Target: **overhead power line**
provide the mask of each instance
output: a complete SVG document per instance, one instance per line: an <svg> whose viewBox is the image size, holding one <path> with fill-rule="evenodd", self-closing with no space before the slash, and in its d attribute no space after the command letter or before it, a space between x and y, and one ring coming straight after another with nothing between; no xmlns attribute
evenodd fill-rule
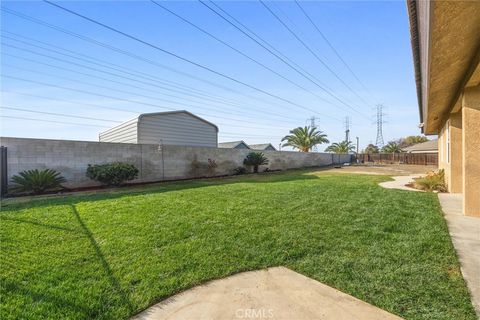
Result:
<svg viewBox="0 0 480 320"><path fill-rule="evenodd" d="M10 93L12 94L25 96L48 100L56 102L66 103L75 105L80 106L84 106L103 109L121 112L132 113L136 114L140 113L138 111L128 110L112 107L94 104L89 103L85 102L76 102L68 100L61 99L48 97L29 93L19 92L13 91L3 90L0 92L6 93Z"/></svg>
<svg viewBox="0 0 480 320"><path fill-rule="evenodd" d="M353 111L358 113L365 117L367 117L334 94L319 83L307 75L298 68L294 66L272 50L260 42L242 29L240 28L220 13L207 4L204 0L199 0L200 3L239 31L253 41L258 45L267 51L293 70L300 75L312 83L340 103Z"/></svg>
<svg viewBox="0 0 480 320"><path fill-rule="evenodd" d="M1 92L5 93L9 93L17 95L32 97L39 99L43 99L51 101L56 102L66 103L78 106L83 106L96 108L116 111L128 113L138 115L140 111L121 109L113 107L99 105L83 102L79 102L49 97L27 93L14 91L2 90ZM254 129L265 128L271 131L272 127L270 126L252 126L240 125L237 123L229 123L228 126L233 127L245 128ZM222 125L228 125L223 123L217 123L215 124ZM277 129L282 129L283 127L276 126ZM217 116L210 115L210 117L217 118ZM285 129L289 129L286 126Z"/></svg>
<svg viewBox="0 0 480 320"><path fill-rule="evenodd" d="M130 69L126 69L132 71L126 71L125 68L102 60L98 59L47 43L26 37L4 30L3 32L15 35L28 40L37 42L49 47L53 47L72 54L66 54L57 50L33 44L33 43L16 39L2 34L2 37L11 40L63 56L64 56L85 62L98 66L144 79L148 81L139 80L109 72L88 66L60 59L55 56L55 60L62 61L92 70L127 79L144 84L165 90L183 94L188 96L197 97L203 99L237 107L254 111L259 111L260 107L252 107L244 103L237 102L203 92L187 86L183 86L176 83L171 84L170 81L159 78L145 73ZM273 111L269 111L270 114L274 114L281 117L290 117ZM164 87L165 85L174 87L174 89ZM198 91L201 93L193 93L190 91ZM159 85L155 82L159 82L163 85ZM32 52L38 55L40 53ZM43 53L39 55L45 56ZM52 58L51 56L47 56L48 58Z"/></svg>
<svg viewBox="0 0 480 320"><path fill-rule="evenodd" d="M2 105L0 108L3 109L17 111L32 113L57 116L68 117L73 118L90 120L101 121L117 123L121 123L121 121L118 121L106 119L102 119L90 117L72 115L59 113L48 112L44 111L40 111L28 109L12 107Z"/></svg>
<svg viewBox="0 0 480 320"><path fill-rule="evenodd" d="M223 73L184 57L144 40L108 25L67 8L47 0L42 0L46 3L78 17L102 27L123 36L152 48L170 56L202 69L221 77L229 80L241 85L278 100L308 111L318 113L316 111L287 99L286 99L250 84Z"/></svg>
<svg viewBox="0 0 480 320"><path fill-rule="evenodd" d="M98 105L85 102L74 101L55 98L47 97L39 95L22 92L2 90L3 93L8 93L41 99L57 102L66 103L70 104L96 108L124 112L133 114L137 115L141 112L138 111L121 109L112 107ZM227 124L224 123L214 122L218 125L224 125L230 127L234 127L250 129L264 129L256 126L241 125L236 122ZM273 126L269 126L265 129L270 130L272 128L276 128L280 129L289 130L290 127ZM217 116L210 115L213 118L217 118ZM95 120L100 120L96 118L92 118ZM28 111L32 112L35 110L30 110ZM38 110L34 112L39 112Z"/></svg>
<svg viewBox="0 0 480 320"><path fill-rule="evenodd" d="M50 120L38 119L23 117L10 116L0 115L1 118L15 119L19 120L36 121L60 124L74 125L83 126L93 127L97 127L110 128L107 126L101 125L87 124L81 123L67 122Z"/></svg>
<svg viewBox="0 0 480 320"><path fill-rule="evenodd" d="M110 99L141 105L143 105L157 109L159 108L165 110L176 111L176 109L146 102L142 101L135 100L122 98L104 94L97 93L89 91L76 88L66 87L44 82L27 79L19 77L11 76L7 74L3 74L2 77L41 85L69 91L92 95ZM211 117L228 120L241 122L252 123L252 121L243 120L220 116L201 113L196 113L202 116Z"/></svg>
<svg viewBox="0 0 480 320"><path fill-rule="evenodd" d="M67 122L61 121L33 118L13 116L0 115L1 118L7 118L12 119L32 121L53 123L60 124L76 125L83 126L96 127L111 128L107 126L88 123ZM0 109L5 109L14 110L33 113L39 114L52 115L63 117L75 118L82 119L89 119L85 117L65 114L45 112L39 111L16 108L13 108L1 106ZM279 137L267 135L247 134L227 132L218 132L222 135L233 136L256 137L274 137L278 138ZM112 121L105 119L94 119L100 121ZM123 123L120 121L113 121L117 123Z"/></svg>
<svg viewBox="0 0 480 320"><path fill-rule="evenodd" d="M354 90L325 62L311 49L309 45L298 36L279 16L272 10L270 8L263 0L259 0L262 5L274 16L276 20L288 30L302 45L304 47L314 56L316 60L320 62L326 69L350 91L358 98L364 103L368 106L369 104Z"/></svg>
<svg viewBox="0 0 480 320"><path fill-rule="evenodd" d="M221 108L214 106L204 104L200 105L189 105L185 103L147 95L141 94L134 92L114 88L82 81L63 76L55 75L41 71L24 68L7 64L4 63L4 66L37 74L40 74L77 83L118 92L125 94L129 94L148 99L163 101L164 102L179 105L181 108L186 107L194 107L206 110L210 110L224 114L241 116L245 118L258 119L258 117L247 115L243 113L226 112ZM146 90L144 88L123 82L104 78L66 68L60 67L21 57L14 57L32 62L71 72L106 81L120 84L129 87L137 88L142 90ZM187 99L173 95L167 95L168 96L183 99L187 101L192 101L192 100ZM283 120L273 120L287 123L291 123L291 118L289 121ZM147 89L147 91L158 93L157 91ZM3 54L7 56L13 56L9 54ZM282 117L282 119L289 119L286 117ZM9 47L9 46L2 43L4 46ZM193 101L194 103L198 103L199 102Z"/></svg>
<svg viewBox="0 0 480 320"><path fill-rule="evenodd" d="M46 115L51 115L70 118L81 119L100 121L110 122L117 123L123 123L123 121L119 121L106 119L89 117L62 113L58 113L42 111L29 109L13 107L9 106L1 105L0 108L1 109L17 111L30 113ZM235 133L228 132L226 133L233 134L237 134ZM247 136L253 134L244 134ZM238 135L245 135L242 133ZM254 128L250 126L249 128ZM252 135L255 136L255 134Z"/></svg>
<svg viewBox="0 0 480 320"><path fill-rule="evenodd" d="M231 14L216 3L212 1L209 2L229 18L231 19L254 37L260 42L269 48L287 61L294 66L310 77L316 81L321 85L330 91L333 91L329 87L314 75L306 70L301 66L291 59L270 43L253 30L236 18ZM248 37L249 36L242 31L242 33ZM234 25L230 21L229 24ZM224 17L225 20L229 20L228 19ZM239 28L238 26L235 28Z"/></svg>
<svg viewBox="0 0 480 320"><path fill-rule="evenodd" d="M292 84L297 87L318 98L323 101L330 104L331 102L318 95L312 91L286 77L263 63L252 57L246 54L242 51L236 48L209 32L195 24L159 3L157 1L151 0L151 2L173 15L184 22L210 37L241 55L251 61L272 73Z"/></svg>
<svg viewBox="0 0 480 320"><path fill-rule="evenodd" d="M299 2L298 0L294 0L299 9L300 9L307 19L312 25L332 50L335 54L348 70L351 74L368 94L373 98L373 96L370 91L364 84L349 65L343 58L321 30L318 26L308 14L306 11Z"/></svg>
<svg viewBox="0 0 480 320"><path fill-rule="evenodd" d="M189 74L159 63L157 61L146 58L139 55L91 38L85 36L66 29L27 15L14 10L3 7L1 7L1 10L17 17L31 22L54 30L63 33L81 40L126 56L152 65L178 74L207 84L226 91L235 93L254 100L277 107L285 107L259 97L254 97L250 95L214 82ZM337 122L342 120L334 118Z"/></svg>
<svg viewBox="0 0 480 320"><path fill-rule="evenodd" d="M197 97L207 100L220 102L224 104L230 104L234 105L239 104L230 101L224 98L213 95L194 88L163 79L157 77L149 74L117 65L86 55L41 41L23 36L4 30L1 32L15 35L17 37L30 40L28 41L24 41L2 34L1 37L47 51L63 56L75 59L105 68L123 73L153 82L148 82L136 79L128 78L134 81L138 82L166 90ZM52 47L67 52L71 53L70 55L50 48ZM43 44L44 46L34 44L30 41L34 41ZM118 74L109 73L107 74L118 76ZM70 61L67 63L78 65ZM107 73L106 71L102 70L100 72ZM158 85L157 82L162 84L162 86ZM85 65L80 65L85 68ZM172 88L164 87L168 86Z"/></svg>

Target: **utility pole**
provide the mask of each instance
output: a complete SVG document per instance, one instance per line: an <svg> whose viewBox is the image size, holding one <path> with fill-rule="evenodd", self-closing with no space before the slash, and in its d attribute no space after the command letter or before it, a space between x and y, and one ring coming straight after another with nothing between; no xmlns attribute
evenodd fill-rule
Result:
<svg viewBox="0 0 480 320"><path fill-rule="evenodd" d="M350 142L350 136L349 138L350 130L350 120L348 116L346 117L345 118L345 123L344 121L345 129L345 142Z"/></svg>
<svg viewBox="0 0 480 320"><path fill-rule="evenodd" d="M384 106L382 104L378 104L376 110L376 121L377 129L376 146L380 148L379 149L383 148L384 144L383 133L383 125L384 121L383 119L384 115L383 110Z"/></svg>

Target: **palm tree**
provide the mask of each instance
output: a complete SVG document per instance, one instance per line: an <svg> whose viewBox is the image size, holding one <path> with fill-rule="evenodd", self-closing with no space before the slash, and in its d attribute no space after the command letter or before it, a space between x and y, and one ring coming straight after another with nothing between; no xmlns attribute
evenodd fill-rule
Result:
<svg viewBox="0 0 480 320"><path fill-rule="evenodd" d="M302 152L308 152L315 146L324 143L329 143L329 140L327 139L327 135L313 127L306 127L299 127L291 130L289 135L285 136L281 141L287 141L281 146L289 146Z"/></svg>
<svg viewBox="0 0 480 320"><path fill-rule="evenodd" d="M267 165L269 162L268 158L266 158L262 152L251 152L245 157L243 164L249 166L253 166L253 170L255 174L256 173L258 172L258 167L261 165Z"/></svg>
<svg viewBox="0 0 480 320"><path fill-rule="evenodd" d="M403 151L398 143L391 141L393 142L390 142L382 148L382 152L387 153L399 153L403 152Z"/></svg>
<svg viewBox="0 0 480 320"><path fill-rule="evenodd" d="M355 150L355 146L349 141L344 141L337 143L333 143L328 147L324 150L327 152L330 152L340 154L344 154L352 152Z"/></svg>

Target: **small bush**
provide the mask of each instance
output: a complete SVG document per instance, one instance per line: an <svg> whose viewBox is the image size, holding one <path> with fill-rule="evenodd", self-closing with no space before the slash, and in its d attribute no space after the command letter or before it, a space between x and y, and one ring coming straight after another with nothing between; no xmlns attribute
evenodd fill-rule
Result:
<svg viewBox="0 0 480 320"><path fill-rule="evenodd" d="M12 188L13 191L24 192L32 192L35 194L39 194L44 192L49 189L62 188L61 183L66 182L66 179L60 175L60 173L54 170L50 169L46 169L42 170L35 169L33 170L28 170L20 172L18 175L14 175L11 180L15 184Z"/></svg>
<svg viewBox="0 0 480 320"><path fill-rule="evenodd" d="M437 172L432 172L428 173L425 177L422 177L414 179L413 187L422 190L432 192L432 191L445 192L448 190L445 184L444 174L444 170L441 169Z"/></svg>
<svg viewBox="0 0 480 320"><path fill-rule="evenodd" d="M258 173L258 167L261 165L267 165L269 162L268 158L266 158L262 152L250 152L244 160L244 165L251 166L253 166L253 169L254 173Z"/></svg>
<svg viewBox="0 0 480 320"><path fill-rule="evenodd" d="M207 162L203 162L199 161L197 156L195 155L193 160L192 160L190 165L191 167L190 174L192 174L194 178L195 177L215 176L218 165L217 166L216 160L209 158L208 158Z"/></svg>
<svg viewBox="0 0 480 320"><path fill-rule="evenodd" d="M234 174L237 175L242 175L247 173L247 169L245 167L241 166L238 167L234 169Z"/></svg>
<svg viewBox="0 0 480 320"><path fill-rule="evenodd" d="M107 185L114 186L118 186L127 181L137 178L139 171L134 165L126 163L116 162L114 163L105 164L97 165L88 165L86 176L91 179L102 183Z"/></svg>
<svg viewBox="0 0 480 320"><path fill-rule="evenodd" d="M209 158L208 161L207 168L209 176L215 176L215 173L216 169L218 166L215 160Z"/></svg>

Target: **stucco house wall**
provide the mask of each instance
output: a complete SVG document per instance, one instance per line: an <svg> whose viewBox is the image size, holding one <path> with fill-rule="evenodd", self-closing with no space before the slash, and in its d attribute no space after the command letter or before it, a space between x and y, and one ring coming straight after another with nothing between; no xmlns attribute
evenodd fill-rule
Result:
<svg viewBox="0 0 480 320"><path fill-rule="evenodd" d="M444 169L446 181L449 192L463 194L463 211L465 215L480 217L480 53L480 1L430 1L406 0L409 13L412 45L420 115L420 126L425 134L438 134L439 168Z"/></svg>

